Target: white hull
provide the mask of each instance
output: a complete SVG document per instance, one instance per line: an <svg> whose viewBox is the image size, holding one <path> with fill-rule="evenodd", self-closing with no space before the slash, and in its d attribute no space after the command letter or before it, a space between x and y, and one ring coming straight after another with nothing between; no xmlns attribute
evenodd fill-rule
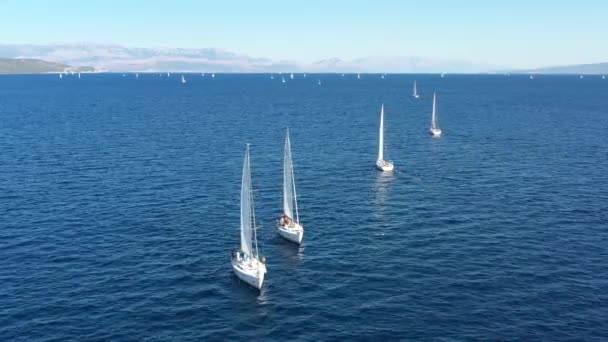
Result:
<svg viewBox="0 0 608 342"><path fill-rule="evenodd" d="M246 260L238 258L233 255L232 260L232 267L234 272L238 278L250 285L260 290L263 284L266 271L266 267L264 263L261 262L256 259L250 259Z"/></svg>
<svg viewBox="0 0 608 342"><path fill-rule="evenodd" d="M436 129L431 128L430 130L429 128L429 133L434 137L440 137L442 134L442 130L438 128L434 128Z"/></svg>
<svg viewBox="0 0 608 342"><path fill-rule="evenodd" d="M286 239L297 244L301 244L303 237L304 232L304 228L299 224L293 222L290 224L285 224L281 225L280 222L278 226L278 231L281 236Z"/></svg>
<svg viewBox="0 0 608 342"><path fill-rule="evenodd" d="M378 160L376 164L376 166L379 170L384 171L393 171L394 167L394 165L392 162L383 160Z"/></svg>
<svg viewBox="0 0 608 342"><path fill-rule="evenodd" d="M417 95L413 95L414 98L419 98L419 95L415 94Z"/></svg>

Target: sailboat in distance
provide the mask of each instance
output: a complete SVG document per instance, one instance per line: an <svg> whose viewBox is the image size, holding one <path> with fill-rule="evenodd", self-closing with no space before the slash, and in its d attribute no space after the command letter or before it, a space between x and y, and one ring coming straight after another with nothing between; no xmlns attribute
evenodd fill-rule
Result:
<svg viewBox="0 0 608 342"><path fill-rule="evenodd" d="M251 185L250 161L249 152L249 144L247 144L243 166L241 194L240 219L240 248L233 250L231 257L231 262L233 270L237 277L257 289L261 289L266 272L266 261L264 256L260 258L257 240L253 199Z"/></svg>
<svg viewBox="0 0 608 342"><path fill-rule="evenodd" d="M181 83L183 83L183 84L187 82L183 75L181 77Z"/></svg>
<svg viewBox="0 0 608 342"><path fill-rule="evenodd" d="M293 166L289 134L289 128L286 131L284 150L283 177L283 213L279 220L278 231L281 236L290 241L299 244L302 242L304 232L304 228L300 222L298 209Z"/></svg>
<svg viewBox="0 0 608 342"><path fill-rule="evenodd" d="M440 137L442 133L442 130L437 126L436 111L436 95L434 92L433 97L432 118L431 126L429 130L429 133L434 137Z"/></svg>
<svg viewBox="0 0 608 342"><path fill-rule="evenodd" d="M419 95L417 91L417 85L416 81L414 81L413 90L413 97L415 98L419 98Z"/></svg>
<svg viewBox="0 0 608 342"><path fill-rule="evenodd" d="M394 168L394 164L390 161L384 160L384 154L383 156L384 148L384 107L382 103L380 117L379 139L379 143L378 158L376 164L377 168L382 171L392 171Z"/></svg>

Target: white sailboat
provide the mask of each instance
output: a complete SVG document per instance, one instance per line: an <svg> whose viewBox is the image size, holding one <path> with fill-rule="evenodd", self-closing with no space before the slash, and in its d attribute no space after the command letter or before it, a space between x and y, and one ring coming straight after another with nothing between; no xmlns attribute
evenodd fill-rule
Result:
<svg viewBox="0 0 608 342"><path fill-rule="evenodd" d="M62 79L63 78L62 73L59 73L59 78Z"/></svg>
<svg viewBox="0 0 608 342"><path fill-rule="evenodd" d="M249 144L247 144L246 152L243 165L240 214L240 237L241 239L240 248L233 250L231 257L231 262L233 270L237 276L246 283L259 289L262 287L266 270L266 262L264 257L260 258L257 240L254 209L251 185L251 180L249 150Z"/></svg>
<svg viewBox="0 0 608 342"><path fill-rule="evenodd" d="M294 75L292 72L290 75L290 79L294 80L292 79L294 79Z"/></svg>
<svg viewBox="0 0 608 342"><path fill-rule="evenodd" d="M270 78L271 80L275 78L274 77L271 73Z"/></svg>
<svg viewBox="0 0 608 342"><path fill-rule="evenodd" d="M530 75L529 78L531 80L535 79L534 78L534 75Z"/></svg>
<svg viewBox="0 0 608 342"><path fill-rule="evenodd" d="M279 220L278 229L279 234L287 240L300 244L302 240L304 232L304 228L300 222L298 209L293 166L289 134L289 129L287 129L286 134L284 150L283 179L283 214ZM295 211L295 218L294 215L294 209Z"/></svg>
<svg viewBox="0 0 608 342"><path fill-rule="evenodd" d="M139 78L139 74L137 73L135 75L137 80Z"/></svg>
<svg viewBox="0 0 608 342"><path fill-rule="evenodd" d="M360 79L360 74L358 73L357 75L357 79Z"/></svg>
<svg viewBox="0 0 608 342"><path fill-rule="evenodd" d="M286 81L284 77L282 77L282 83L286 83Z"/></svg>
<svg viewBox="0 0 608 342"><path fill-rule="evenodd" d="M213 72L211 76L213 78L215 78L215 74Z"/></svg>
<svg viewBox="0 0 608 342"><path fill-rule="evenodd" d="M436 117L436 95L434 92L433 99L432 120L430 130L429 128L429 133L434 137L440 137L442 133L442 130L437 126Z"/></svg>
<svg viewBox="0 0 608 342"><path fill-rule="evenodd" d="M78 76L79 80L81 78L81 74L79 71Z"/></svg>
<svg viewBox="0 0 608 342"><path fill-rule="evenodd" d="M384 107L382 103L380 117L379 140L379 145L378 158L376 164L377 168L382 171L392 171L394 168L392 161L384 160L383 149L384 151Z"/></svg>
<svg viewBox="0 0 608 342"><path fill-rule="evenodd" d="M305 79L307 77L306 73L304 73L303 76Z"/></svg>
<svg viewBox="0 0 608 342"><path fill-rule="evenodd" d="M167 72L167 77L170 77L170 72Z"/></svg>
<svg viewBox="0 0 608 342"><path fill-rule="evenodd" d="M384 79L385 77L385 75L381 75L381 79Z"/></svg>
<svg viewBox="0 0 608 342"><path fill-rule="evenodd" d="M417 85L416 81L414 81L413 90L413 97L415 98L419 98L419 94L417 92Z"/></svg>
<svg viewBox="0 0 608 342"><path fill-rule="evenodd" d="M605 79L605 75L602 75L602 79Z"/></svg>
<svg viewBox="0 0 608 342"><path fill-rule="evenodd" d="M320 79L318 81L318 85L322 85L322 83Z"/></svg>
<svg viewBox="0 0 608 342"><path fill-rule="evenodd" d="M183 75L181 77L181 83L183 83L183 84L187 82Z"/></svg>

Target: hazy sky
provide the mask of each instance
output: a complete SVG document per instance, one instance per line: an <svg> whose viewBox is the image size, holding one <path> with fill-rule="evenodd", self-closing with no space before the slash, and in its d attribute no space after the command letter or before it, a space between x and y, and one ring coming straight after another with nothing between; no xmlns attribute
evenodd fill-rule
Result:
<svg viewBox="0 0 608 342"><path fill-rule="evenodd" d="M308 62L330 57L349 59L364 57L407 57L414 56L482 62L498 66L527 67L608 61L608 1L514 0L507 1L477 0L446 1L368 0L292 0L193 1L95 0L0 0L0 43L25 43L44 44L54 42L108 42L137 47L216 47L253 56Z"/></svg>

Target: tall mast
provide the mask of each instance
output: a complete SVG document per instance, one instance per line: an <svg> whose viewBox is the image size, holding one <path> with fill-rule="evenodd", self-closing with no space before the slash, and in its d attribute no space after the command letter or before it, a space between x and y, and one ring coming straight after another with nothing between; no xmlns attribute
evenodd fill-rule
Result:
<svg viewBox="0 0 608 342"><path fill-rule="evenodd" d="M432 118L432 129L435 129L436 127L436 93L434 93L433 97L433 101Z"/></svg>
<svg viewBox="0 0 608 342"><path fill-rule="evenodd" d="M384 108L382 103L381 110L380 120L379 135L379 143L378 160L383 160L383 124Z"/></svg>

